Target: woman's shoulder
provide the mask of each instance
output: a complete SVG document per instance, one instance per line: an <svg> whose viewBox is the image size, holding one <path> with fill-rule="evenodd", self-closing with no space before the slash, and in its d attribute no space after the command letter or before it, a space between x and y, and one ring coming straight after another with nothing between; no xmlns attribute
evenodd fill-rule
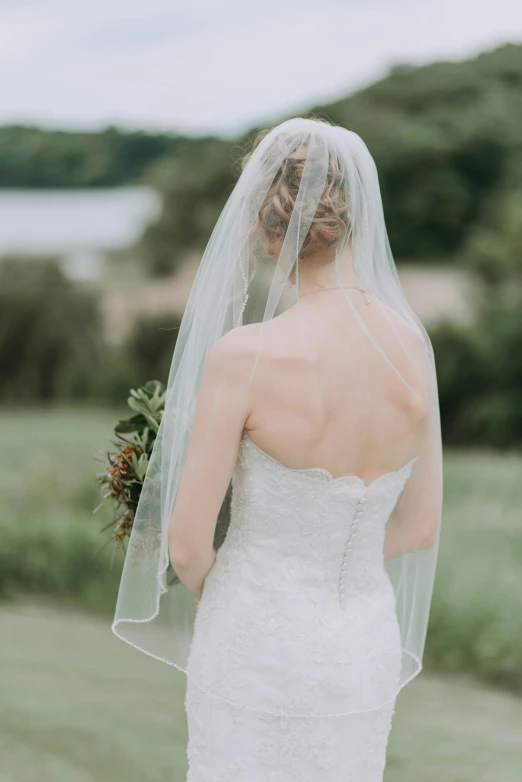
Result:
<svg viewBox="0 0 522 782"><path fill-rule="evenodd" d="M233 328L218 339L211 349L212 354L219 359L240 361L262 353L269 352L277 345L281 346L281 340L290 335L291 330L287 321L289 314L285 312L267 321L243 325Z"/></svg>
<svg viewBox="0 0 522 782"><path fill-rule="evenodd" d="M218 339L210 349L209 354L218 359L238 359L251 354L255 351L258 344L261 333L261 328L263 324L257 323L235 327L231 329Z"/></svg>
<svg viewBox="0 0 522 782"><path fill-rule="evenodd" d="M208 353L205 368L207 376L218 373L222 379L225 373L228 381L236 383L246 378L253 368L256 354L259 348L261 324L249 324L247 325L233 328L222 336L213 344Z"/></svg>

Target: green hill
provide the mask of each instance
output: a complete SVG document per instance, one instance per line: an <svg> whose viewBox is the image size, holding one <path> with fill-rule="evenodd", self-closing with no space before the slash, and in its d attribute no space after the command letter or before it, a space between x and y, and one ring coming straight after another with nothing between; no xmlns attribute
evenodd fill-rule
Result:
<svg viewBox="0 0 522 782"><path fill-rule="evenodd" d="M315 106L301 114L325 118L356 131L364 138L377 163L392 248L397 259L429 263L448 263L459 256L476 231L506 193L522 189L522 45L507 44L469 60L457 62L438 62L420 67L396 65L385 78L336 102ZM81 187L112 186L135 182L151 182L164 194L163 215L146 233L140 248L152 272L167 274L180 264L188 251L202 249L239 173L238 161L249 146L250 132L235 142L214 137L188 138L175 134L128 133L111 127L99 133L74 133L18 127L0 127L0 187Z"/></svg>
<svg viewBox="0 0 522 782"><path fill-rule="evenodd" d="M326 118L359 133L367 144L377 164L391 244L397 260L448 263L460 253L496 203L508 192L522 188L522 136L519 131L522 121L522 46L509 44L465 62L440 62L420 67L400 66L393 68L386 78L339 101L313 107L302 115ZM145 235L144 249L153 271L168 272L185 251L203 246L232 188L239 170L238 161L249 145L250 133L234 143L208 139L193 146L183 157L163 161L161 169L151 175L160 185L166 198L163 216Z"/></svg>

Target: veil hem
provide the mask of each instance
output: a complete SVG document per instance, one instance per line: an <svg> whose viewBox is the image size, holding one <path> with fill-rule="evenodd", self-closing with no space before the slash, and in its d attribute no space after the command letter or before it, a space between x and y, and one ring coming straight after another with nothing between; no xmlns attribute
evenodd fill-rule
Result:
<svg viewBox="0 0 522 782"><path fill-rule="evenodd" d="M374 712L395 701L402 690L420 674L423 669L422 663L418 656L405 648L401 646L401 653L410 657L416 665L416 669L401 683L393 696L372 707L341 712L314 712L308 713L279 711L257 708L224 697L210 691L199 683L198 679L189 673L187 668L152 652L142 646L135 643L120 633L117 629L118 625L130 623L139 624L146 624L154 621L159 615L159 601L166 590L159 594L157 610L149 617L142 619L121 618L113 622L111 629L115 636L137 650L152 658L164 663L183 673L206 695L230 706L263 716L276 717L287 717L307 719L316 718L340 717Z"/></svg>

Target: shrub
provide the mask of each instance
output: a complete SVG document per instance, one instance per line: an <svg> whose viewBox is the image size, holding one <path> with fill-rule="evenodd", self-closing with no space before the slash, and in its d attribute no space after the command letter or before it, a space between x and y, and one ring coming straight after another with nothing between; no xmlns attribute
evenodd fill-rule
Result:
<svg viewBox="0 0 522 782"><path fill-rule="evenodd" d="M27 401L71 397L84 397L93 393L96 386L96 370L102 355L102 337L101 322L94 296L66 278L55 259L42 258L26 259L6 256L0 265L0 398L12 401Z"/></svg>
<svg viewBox="0 0 522 782"><path fill-rule="evenodd" d="M522 446L522 306L516 301L494 300L483 307L482 316L478 324L467 328L445 323L431 333L436 358L443 434L446 443L459 443L489 445L501 448Z"/></svg>
<svg viewBox="0 0 522 782"><path fill-rule="evenodd" d="M166 384L181 320L178 315L159 314L161 315L146 316L139 318L136 322L124 349L124 355L130 369L132 376L126 390L126 398L129 386L133 387L140 386L152 378L157 378Z"/></svg>

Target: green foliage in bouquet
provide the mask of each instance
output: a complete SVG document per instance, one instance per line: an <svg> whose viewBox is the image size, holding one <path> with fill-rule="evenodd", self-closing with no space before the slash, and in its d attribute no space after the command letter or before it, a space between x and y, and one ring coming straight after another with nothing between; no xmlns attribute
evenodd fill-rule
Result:
<svg viewBox="0 0 522 782"><path fill-rule="evenodd" d="M108 468L98 476L98 481L104 491L102 503L106 501L114 503L115 511L114 520L105 530L113 526L113 536L117 547L124 545L126 539L130 536L145 477L165 406L166 391L164 384L156 380L151 380L141 387L130 391L128 403L134 414L128 418L120 420L114 428L116 451L107 453ZM230 519L230 508L232 489L230 484L219 512L214 537L214 548L220 548L226 536ZM167 585L173 585L179 581L170 563L167 572Z"/></svg>
<svg viewBox="0 0 522 782"><path fill-rule="evenodd" d="M130 535L144 480L164 409L166 392L164 384L156 380L151 380L141 387L130 391L128 405L134 413L131 417L120 420L114 428L116 451L107 453L108 468L98 476L98 481L104 490L103 501L109 501L115 504L115 517L113 523L113 536L118 546L123 544Z"/></svg>

